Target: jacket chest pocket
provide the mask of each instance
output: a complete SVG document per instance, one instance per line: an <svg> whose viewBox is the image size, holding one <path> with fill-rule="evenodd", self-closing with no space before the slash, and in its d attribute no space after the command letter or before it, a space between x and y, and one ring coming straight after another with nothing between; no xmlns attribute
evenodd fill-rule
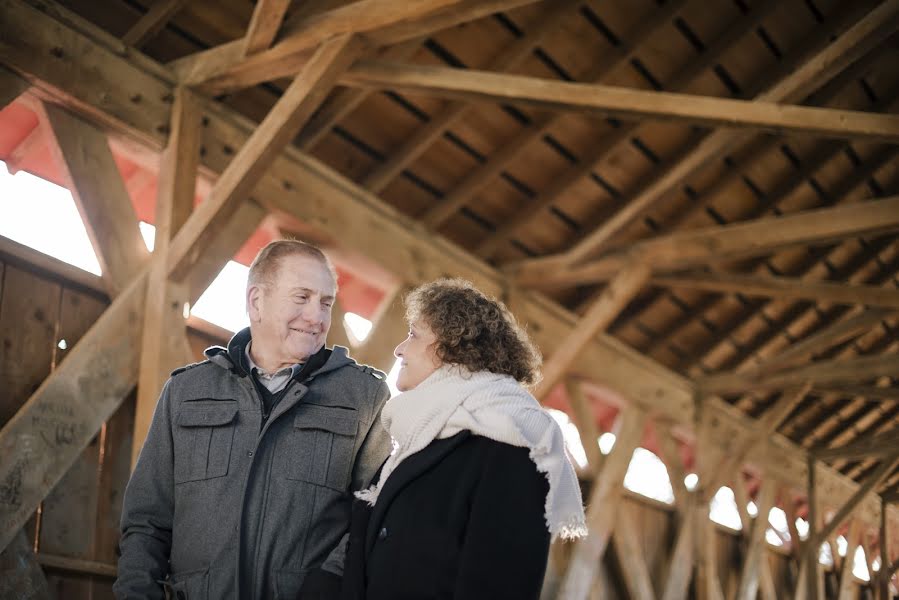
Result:
<svg viewBox="0 0 899 600"><path fill-rule="evenodd" d="M347 490L352 469L357 422L355 410L305 404L299 406L294 421L287 452L285 470L288 479L298 480L328 487L342 492Z"/></svg>
<svg viewBox="0 0 899 600"><path fill-rule="evenodd" d="M175 463L174 468L174 483L180 483L215 478L225 476L228 470L235 427L234 423L238 410L236 403L229 402L212 405L183 406L176 420L176 426L173 435Z"/></svg>

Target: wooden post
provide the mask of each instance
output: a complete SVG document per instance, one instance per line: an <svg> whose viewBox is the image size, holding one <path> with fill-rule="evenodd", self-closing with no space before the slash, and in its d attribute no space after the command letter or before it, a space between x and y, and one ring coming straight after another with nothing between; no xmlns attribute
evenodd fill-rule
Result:
<svg viewBox="0 0 899 600"><path fill-rule="evenodd" d="M580 438L588 463L589 470L596 474L599 473L603 460L603 456L599 449L598 442L599 433L596 424L596 418L579 382L573 378L569 377L564 381L573 416L573 420L578 430Z"/></svg>
<svg viewBox="0 0 899 600"><path fill-rule="evenodd" d="M881 503L880 526L879 542L880 552L880 569L877 575L876 583L877 587L877 596L878 600L890 600L889 582L892 574L889 570L891 564L889 556L889 540L887 522L887 509L888 505L886 501L882 500ZM873 571L870 576L874 577Z"/></svg>
<svg viewBox="0 0 899 600"><path fill-rule="evenodd" d="M604 554L615 525L620 504L624 478L634 451L639 444L643 433L646 415L643 409L635 405L629 405L623 412L621 418L621 427L617 434L616 442L612 451L606 458L603 469L594 483L589 496L587 515L588 537L577 542L562 588L561 597L572 600L582 600L588 597L597 567Z"/></svg>
<svg viewBox="0 0 899 600"><path fill-rule="evenodd" d="M766 545L765 538L768 527L768 514L773 505L775 482L767 478L763 483L756 501L758 509L758 514L753 524L745 523L743 529L748 538L748 545L746 551L737 594L737 600L755 600L759 589L760 580L761 562L766 560Z"/></svg>
<svg viewBox="0 0 899 600"><path fill-rule="evenodd" d="M856 551L859 547L860 528L857 520L851 518L845 538L847 542L847 550L840 569L839 578L839 584L837 600L851 600L855 597L856 589L853 572Z"/></svg>
<svg viewBox="0 0 899 600"><path fill-rule="evenodd" d="M800 571L804 571L805 595L805 600L814 600L820 598L820 585L818 556L820 545L818 531L818 503L816 477L816 461L810 454L807 461L808 469L808 518L809 528L807 541L805 547L803 566Z"/></svg>
<svg viewBox="0 0 899 600"><path fill-rule="evenodd" d="M192 360L184 351L183 341L186 334L184 308L189 301L187 285L168 281L166 268L171 241L186 221L193 209L199 156L201 116L198 103L192 92L179 87L176 91L172 112L169 141L162 155L156 205L156 225L153 263L149 275L144 315L132 451L132 469L136 463L151 423L159 395L166 380L175 368Z"/></svg>
<svg viewBox="0 0 899 600"><path fill-rule="evenodd" d="M630 508L626 506L620 506L618 513L618 519L613 534L613 544L628 592L628 596L633 600L655 600L655 594L647 565L639 542L638 531Z"/></svg>

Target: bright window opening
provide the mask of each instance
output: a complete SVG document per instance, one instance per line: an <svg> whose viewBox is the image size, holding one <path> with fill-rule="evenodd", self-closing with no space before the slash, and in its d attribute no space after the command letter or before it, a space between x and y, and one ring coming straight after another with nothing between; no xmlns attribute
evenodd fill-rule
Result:
<svg viewBox="0 0 899 600"><path fill-rule="evenodd" d="M802 518L796 518L796 528L798 533L801 540L806 540L808 536L809 530L809 522Z"/></svg>
<svg viewBox="0 0 899 600"><path fill-rule="evenodd" d="M556 420L562 431L566 448L572 460L576 463L579 468L585 468L588 463L585 451L582 444L577 426L573 423L565 412L554 409L547 409L547 412Z"/></svg>
<svg viewBox="0 0 899 600"><path fill-rule="evenodd" d="M831 547L828 542L823 542L819 552L819 562L823 565L832 567L834 565L834 561Z"/></svg>
<svg viewBox="0 0 899 600"><path fill-rule="evenodd" d="M371 331L373 325L371 321L355 313L347 312L344 317L344 323L352 341L355 344L360 344L367 338Z"/></svg>
<svg viewBox="0 0 899 600"><path fill-rule="evenodd" d="M101 275L102 271L71 193L66 189L23 171L10 175L6 168L6 164L0 161L0 216L0 235L96 275Z"/></svg>
<svg viewBox="0 0 899 600"><path fill-rule="evenodd" d="M659 457L650 451L639 447L635 449L624 480L625 488L642 495L669 504L674 504L674 495L667 469Z"/></svg>
<svg viewBox="0 0 899 600"><path fill-rule="evenodd" d="M847 553L848 549L848 543L845 537L841 535L836 540L837 550L839 557L845 557Z"/></svg>
<svg viewBox="0 0 899 600"><path fill-rule="evenodd" d="M699 482L698 474L694 473L690 473L685 476L684 481L685 486L688 491L692 491L695 490Z"/></svg>
<svg viewBox="0 0 899 600"><path fill-rule="evenodd" d="M605 432L599 436L597 441L602 454L607 455L610 453L614 446L616 441L616 437L613 433L609 432Z"/></svg>
<svg viewBox="0 0 899 600"><path fill-rule="evenodd" d="M769 527L766 531L765 538L768 544L777 547L783 546L783 541L772 528Z"/></svg>
<svg viewBox="0 0 899 600"><path fill-rule="evenodd" d="M768 520L770 525L773 529L779 540L790 542L791 538L787 521L786 513L779 507L773 507L769 512Z"/></svg>
<svg viewBox="0 0 899 600"><path fill-rule="evenodd" d="M392 398L400 393L397 387L396 387L401 361L400 359L396 359L387 376L386 382L391 393Z"/></svg>
<svg viewBox="0 0 899 600"><path fill-rule="evenodd" d="M758 514L758 508L756 504L752 501L750 501L747 505L747 513L748 513L750 517L755 518Z"/></svg>
<svg viewBox="0 0 899 600"><path fill-rule="evenodd" d="M738 509L735 500L734 494L731 488L723 486L716 493L710 504L710 518L714 522L734 530L738 531L742 529L742 525Z"/></svg>
<svg viewBox="0 0 899 600"><path fill-rule="evenodd" d="M865 582L870 581L870 573L868 568L866 555L862 546L857 546L853 559L853 568L852 572L855 577Z"/></svg>

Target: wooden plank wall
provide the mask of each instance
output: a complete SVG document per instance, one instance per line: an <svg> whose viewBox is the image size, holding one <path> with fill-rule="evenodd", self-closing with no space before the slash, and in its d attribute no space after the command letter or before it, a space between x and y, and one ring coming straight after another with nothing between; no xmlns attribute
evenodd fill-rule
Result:
<svg viewBox="0 0 899 600"><path fill-rule="evenodd" d="M133 393L105 424L71 469L44 501L25 529L43 565L53 597L68 600L112 598L112 577L61 568L60 564L76 565L70 559L85 561L80 567L86 570L104 571L103 566L114 567L117 560L117 547L122 498L129 474L135 398ZM96 320L109 303L106 295L52 273L37 269L17 257L0 252L0 390L0 428L4 425ZM190 332L191 347L201 354L204 347L221 341ZM16 489L0 489L0 494L14 494ZM60 340L65 340L65 349L60 347Z"/></svg>

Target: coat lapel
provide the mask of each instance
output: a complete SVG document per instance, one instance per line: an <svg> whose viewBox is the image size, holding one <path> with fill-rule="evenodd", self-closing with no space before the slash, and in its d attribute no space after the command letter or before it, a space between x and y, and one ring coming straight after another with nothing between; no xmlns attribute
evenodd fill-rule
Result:
<svg viewBox="0 0 899 600"><path fill-rule="evenodd" d="M390 475L384 485L372 510L366 533L366 555L371 551L382 521L391 503L398 493L411 482L434 466L463 441L471 435L470 431L465 430L449 438L435 440L425 448L403 460Z"/></svg>

